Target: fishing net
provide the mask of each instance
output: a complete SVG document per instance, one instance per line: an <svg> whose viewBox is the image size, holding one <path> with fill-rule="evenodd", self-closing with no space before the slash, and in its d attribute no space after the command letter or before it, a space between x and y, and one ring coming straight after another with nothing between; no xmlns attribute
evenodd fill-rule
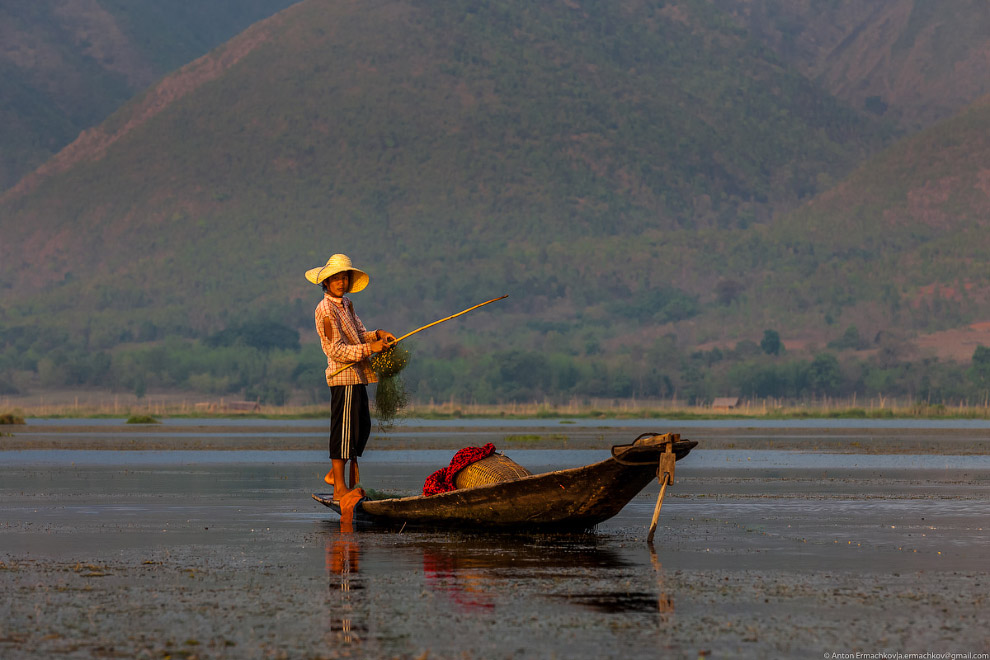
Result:
<svg viewBox="0 0 990 660"><path fill-rule="evenodd" d="M395 345L379 353L373 355L370 360L373 368L378 378L378 382L375 398L375 412L380 430L387 431L393 427L397 413L406 406L408 399L400 373L407 365L410 353L404 348Z"/></svg>

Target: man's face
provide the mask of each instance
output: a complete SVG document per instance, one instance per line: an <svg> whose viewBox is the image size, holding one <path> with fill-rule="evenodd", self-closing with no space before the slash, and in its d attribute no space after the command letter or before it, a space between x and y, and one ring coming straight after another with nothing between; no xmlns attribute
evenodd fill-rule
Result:
<svg viewBox="0 0 990 660"><path fill-rule="evenodd" d="M350 271L344 271L330 276L326 281L329 294L333 297L340 298L348 291L350 283Z"/></svg>

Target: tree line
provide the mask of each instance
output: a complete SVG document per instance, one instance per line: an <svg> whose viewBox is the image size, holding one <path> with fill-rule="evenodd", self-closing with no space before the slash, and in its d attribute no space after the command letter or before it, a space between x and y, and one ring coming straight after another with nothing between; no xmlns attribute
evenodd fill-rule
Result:
<svg viewBox="0 0 990 660"><path fill-rule="evenodd" d="M990 393L990 348L978 346L967 365L933 359L905 360L893 343L875 350L852 328L823 350L807 358L788 355L776 330L766 330L760 342L743 340L730 349L691 350L680 346L673 335L661 337L648 347L624 347L617 352L604 354L592 338L579 352L569 342L523 350L464 350L455 355L432 355L413 346L410 363L402 375L413 401L452 400L467 403L566 401L576 398L675 399L698 406L721 396L798 400L822 397L887 396L907 397L933 404L983 403ZM67 388L101 388L143 396L150 390L190 391L205 396L236 396L270 405L324 403L329 395L324 378L325 357L317 344L302 344L297 330L271 321L241 323L199 340L172 336L160 341L119 346L112 350L88 351L64 336L42 331L31 333L0 327L0 394L26 394L36 390Z"/></svg>

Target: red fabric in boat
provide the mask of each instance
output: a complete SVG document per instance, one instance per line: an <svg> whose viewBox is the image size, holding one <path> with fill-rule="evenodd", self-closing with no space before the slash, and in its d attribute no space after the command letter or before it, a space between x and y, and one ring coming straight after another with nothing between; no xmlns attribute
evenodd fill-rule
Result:
<svg viewBox="0 0 990 660"><path fill-rule="evenodd" d="M474 462L484 459L493 454L496 448L492 443L488 443L482 447L466 447L458 451L453 457L448 467L440 469L429 476L426 480L423 490L423 495L433 495L456 490L455 479L457 472Z"/></svg>

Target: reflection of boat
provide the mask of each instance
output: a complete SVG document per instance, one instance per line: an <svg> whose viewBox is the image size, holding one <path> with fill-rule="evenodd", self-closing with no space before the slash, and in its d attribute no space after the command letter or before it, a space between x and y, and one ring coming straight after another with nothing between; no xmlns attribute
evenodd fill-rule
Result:
<svg viewBox="0 0 990 660"><path fill-rule="evenodd" d="M587 529L614 516L657 476L662 455L673 453L679 461L698 443L692 441L682 441L677 434L645 434L631 444L612 447L612 456L606 460L586 466L521 477L510 481L456 490L436 495L375 500L363 499L354 507L354 520L383 524L546 530L555 529ZM313 498L340 513L339 506L326 494L314 494Z"/></svg>
<svg viewBox="0 0 990 660"><path fill-rule="evenodd" d="M494 608L494 600L488 579L483 572L469 562L461 562L457 556L444 553L432 553L424 549L423 558L423 572L427 586L434 592L446 594L452 601L465 610L482 610Z"/></svg>
<svg viewBox="0 0 990 660"><path fill-rule="evenodd" d="M438 538L434 535L405 535L412 541L392 546L397 550L420 550L423 556L423 570L426 586L436 594L445 596L456 607L465 611L495 610L507 590L520 581L546 580L558 585L564 580L574 579L583 586L590 568L599 576L608 571L621 571L631 565L610 548L604 546L595 535L565 534L506 534L497 536L476 534L456 533Z"/></svg>

